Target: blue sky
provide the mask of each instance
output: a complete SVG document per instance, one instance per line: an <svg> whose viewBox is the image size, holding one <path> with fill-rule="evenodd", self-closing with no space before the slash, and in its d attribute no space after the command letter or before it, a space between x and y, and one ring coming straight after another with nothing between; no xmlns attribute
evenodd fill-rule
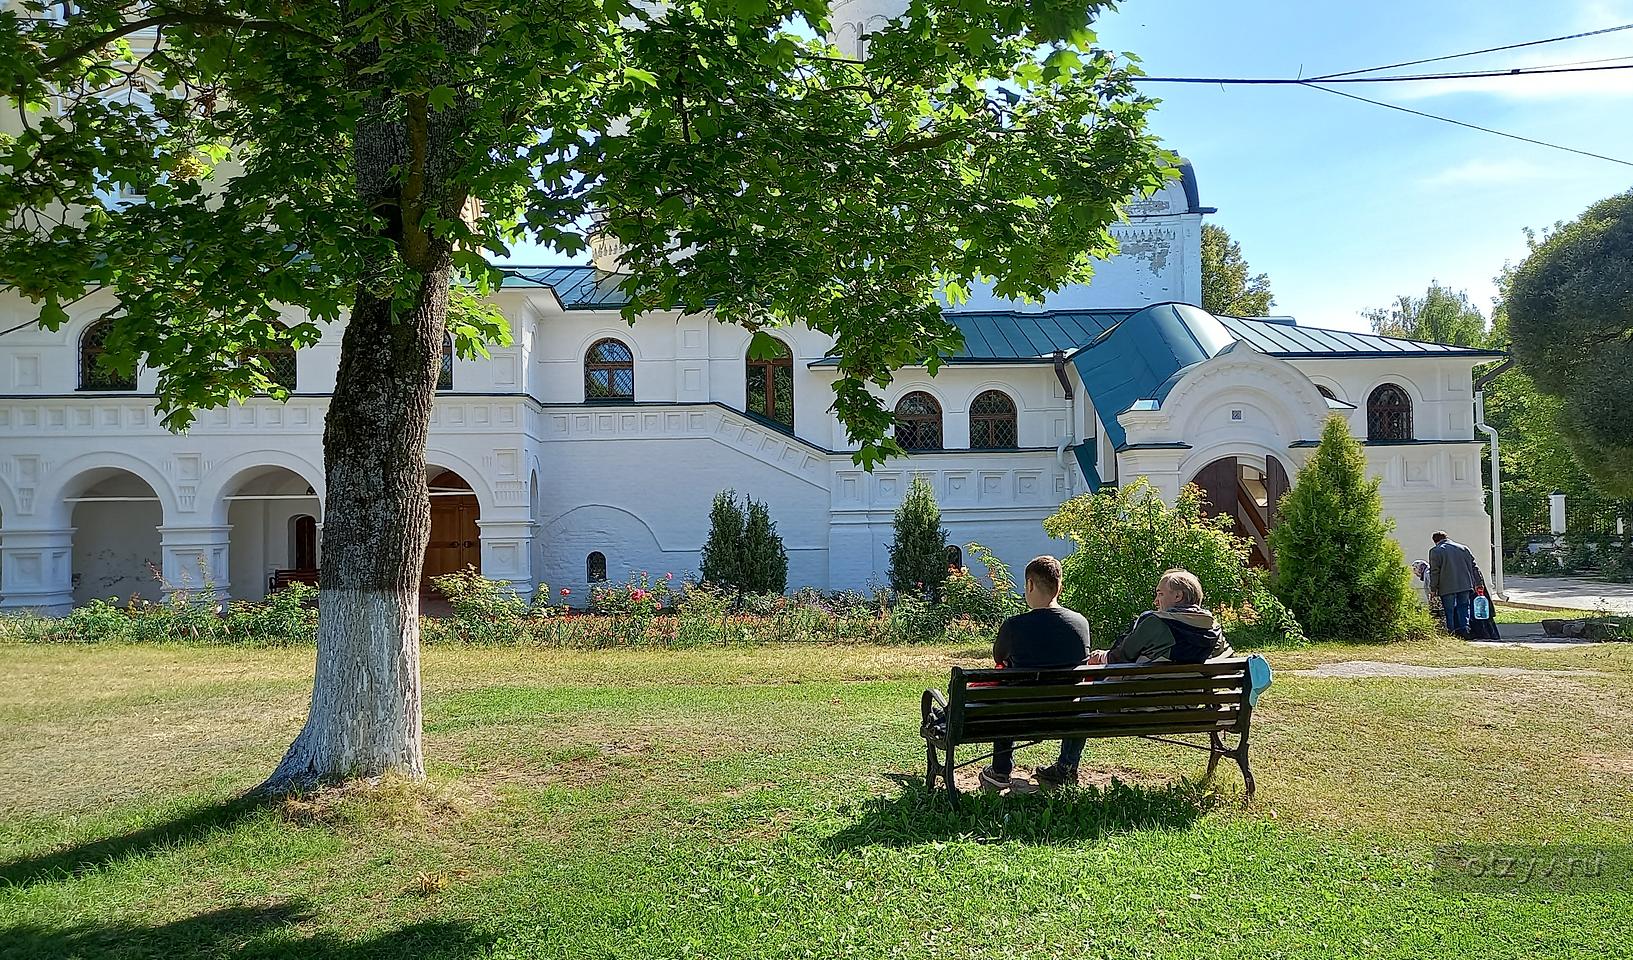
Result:
<svg viewBox="0 0 1633 960"><path fill-rule="evenodd" d="M1230 87L1164 84L1151 89L1163 99L1152 120L1157 134L1195 164L1203 204L1219 208L1211 220L1231 231L1254 269L1270 274L1277 311L1309 325L1362 329L1361 309L1388 304L1398 293L1421 293L1432 279L1466 291L1487 314L1502 263L1525 256L1524 227L1542 228L1574 217L1592 202L1633 186L1633 169L1471 131L1298 87ZM1633 2L1381 0L1365 4L1252 0L1130 0L1098 25L1102 46L1138 54L1150 75L1279 77L1322 74L1633 23ZM1342 89L1499 129L1633 161L1633 69L1557 77L1356 85ZM1537 65L1633 55L1633 30L1433 65L1450 70Z"/></svg>
<svg viewBox="0 0 1633 960"><path fill-rule="evenodd" d="M1432 280L1464 290L1488 316L1501 266L1525 256L1524 230L1574 218L1592 202L1633 187L1633 167L1568 154L1348 100L1306 88L1161 84L1148 87L1162 102L1152 117L1156 134L1195 165L1203 204L1219 208L1211 219L1237 238L1254 270L1270 274L1278 312L1307 325L1363 330L1361 311L1408 293L1420 295ZM1284 77L1317 75L1633 23L1633 0L1377 0L1364 4L1301 0L1128 0L1097 24L1101 46L1139 55L1149 75ZM1527 136L1633 161L1633 73L1633 69L1559 76L1351 85L1342 90ZM1436 64L1415 70L1457 70L1544 65L1633 55L1633 31ZM517 245L514 262L562 262L565 258L530 245Z"/></svg>

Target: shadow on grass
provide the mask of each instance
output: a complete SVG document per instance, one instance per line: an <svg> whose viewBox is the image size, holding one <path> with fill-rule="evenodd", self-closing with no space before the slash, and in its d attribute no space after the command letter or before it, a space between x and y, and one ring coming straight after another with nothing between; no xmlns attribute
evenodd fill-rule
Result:
<svg viewBox="0 0 1633 960"><path fill-rule="evenodd" d="M151 925L125 922L91 922L62 927L31 924L0 925L0 954L7 958L157 958L232 957L236 960L270 960L284 957L311 960L355 960L408 957L424 960L452 960L480 955L488 947L467 923L455 922L422 922L352 940L321 931L314 933L307 929L312 914L295 904L226 908L167 923Z"/></svg>
<svg viewBox="0 0 1633 960"><path fill-rule="evenodd" d="M62 850L22 858L0 865L0 886L13 885L18 886L67 879L130 856L139 856L157 849L197 841L215 831L228 828L253 812L274 803L261 795L245 794L224 801L195 808L171 819L130 833L82 843Z"/></svg>
<svg viewBox="0 0 1633 960"><path fill-rule="evenodd" d="M903 786L897 795L874 797L860 804L854 823L829 837L826 844L837 850L874 846L908 846L951 839L1039 844L1074 844L1097 841L1111 835L1146 830L1184 830L1215 806L1217 796L1206 786L1192 781L1156 786L1130 784L1115 780L1108 784L1054 792L1011 795L963 794L956 809L941 790L929 794L919 777L891 777Z"/></svg>

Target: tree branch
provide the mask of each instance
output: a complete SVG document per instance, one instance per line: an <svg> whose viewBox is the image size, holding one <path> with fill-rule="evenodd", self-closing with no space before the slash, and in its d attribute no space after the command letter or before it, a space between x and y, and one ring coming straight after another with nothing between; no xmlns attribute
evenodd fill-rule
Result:
<svg viewBox="0 0 1633 960"><path fill-rule="evenodd" d="M333 43L330 38L284 23L265 20L245 20L217 13L196 13L172 11L165 13L128 21L115 28L89 38L57 56L44 61L39 69L41 73L51 72L109 43L149 28L179 25L209 25L278 33L306 39L326 49Z"/></svg>

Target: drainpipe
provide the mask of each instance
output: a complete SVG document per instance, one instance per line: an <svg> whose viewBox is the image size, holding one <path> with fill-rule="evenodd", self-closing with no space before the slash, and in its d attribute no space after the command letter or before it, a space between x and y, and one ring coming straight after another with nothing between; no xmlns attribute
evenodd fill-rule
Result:
<svg viewBox="0 0 1633 960"><path fill-rule="evenodd" d="M1075 492L1074 471L1065 461L1065 450L1076 441L1076 426L1077 414L1074 391L1066 369L1066 352L1058 348L1054 353L1054 370L1063 388L1065 398L1068 402L1068 425L1066 434L1057 445L1056 453L1057 463L1063 471L1067 479L1067 494L1069 498Z"/></svg>
<svg viewBox="0 0 1633 960"><path fill-rule="evenodd" d="M1512 365L1512 358L1506 358L1495 367L1480 376L1474 383L1475 426L1489 438L1492 476L1492 508L1493 582L1497 599L1507 599L1504 584L1504 555L1500 472L1501 468L1499 438L1498 432L1486 422L1484 387Z"/></svg>

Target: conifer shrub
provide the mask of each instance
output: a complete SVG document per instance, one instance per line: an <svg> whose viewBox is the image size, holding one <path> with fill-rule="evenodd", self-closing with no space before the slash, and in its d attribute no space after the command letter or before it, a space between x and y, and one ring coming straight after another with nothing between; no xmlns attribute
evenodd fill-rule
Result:
<svg viewBox="0 0 1633 960"><path fill-rule="evenodd" d="M738 595L782 594L787 588L788 562L784 544L764 502L748 498L740 504L734 490L722 490L715 496L711 510L711 529L702 551L700 575L704 582Z"/></svg>
<svg viewBox="0 0 1633 960"><path fill-rule="evenodd" d="M1364 451L1342 417L1329 417L1318 447L1280 503L1279 520L1269 538L1277 562L1271 588L1315 640L1366 643L1390 642L1429 634L1434 629L1425 609L1418 603L1403 552L1392 535L1393 522L1383 517L1379 478L1368 478Z"/></svg>
<svg viewBox="0 0 1633 960"><path fill-rule="evenodd" d="M941 514L930 482L922 476L917 476L894 514L894 537L889 549L891 587L899 594L913 594L921 597L938 596L948 573L946 546L949 535L941 523Z"/></svg>

